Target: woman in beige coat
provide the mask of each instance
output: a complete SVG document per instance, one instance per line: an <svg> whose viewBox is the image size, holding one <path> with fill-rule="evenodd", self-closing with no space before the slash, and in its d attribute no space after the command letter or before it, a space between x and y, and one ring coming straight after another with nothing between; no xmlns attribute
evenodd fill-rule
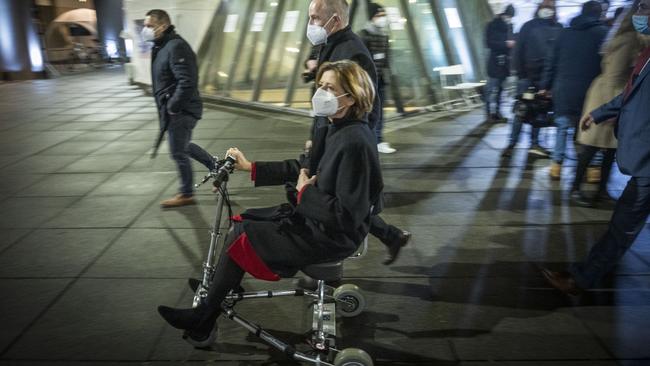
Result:
<svg viewBox="0 0 650 366"><path fill-rule="evenodd" d="M639 52L645 45L646 39L635 30L632 24L632 17L639 1L637 0L628 10L621 15L612 29L613 37L603 45L604 54L601 66L602 72L592 83L586 97L583 111L583 115L608 102L622 92L632 71L633 66ZM576 129L577 135L578 164L571 194L572 199L582 205L591 206L596 200L608 198L606 187L617 147L617 141L614 135L614 119L593 126L587 130ZM586 198L580 191L581 184L588 166L594 156L599 150L603 150L604 158L601 167L601 178L598 191L593 201Z"/></svg>

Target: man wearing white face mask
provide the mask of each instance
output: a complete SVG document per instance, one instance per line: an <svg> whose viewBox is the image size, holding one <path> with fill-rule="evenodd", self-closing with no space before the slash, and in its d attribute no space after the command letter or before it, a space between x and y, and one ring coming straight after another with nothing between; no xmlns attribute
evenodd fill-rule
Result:
<svg viewBox="0 0 650 366"><path fill-rule="evenodd" d="M309 22L306 30L309 41L315 46L321 45L317 60L317 69L325 62L331 62L343 60L351 60L360 65L370 76L373 82L377 87L377 72L370 54L359 37L352 31L349 25L349 7L346 0L312 0L309 7ZM372 110L366 117L370 127L374 128L377 123L381 106L377 97ZM312 136L316 128L326 126L328 122L326 118L316 116L312 132Z"/></svg>
<svg viewBox="0 0 650 366"><path fill-rule="evenodd" d="M196 57L189 44L176 33L168 15L164 10L154 9L146 13L142 35L143 40L153 43L151 58L152 88L158 111L160 123L161 134L167 131L171 157L176 163L181 184L177 194L172 198L161 202L162 208L170 208L194 204L193 193L193 177L190 156L200 161L207 166L214 164L212 157L199 147L190 142L193 128L202 116L202 102L198 90L198 73Z"/></svg>
<svg viewBox="0 0 650 366"><path fill-rule="evenodd" d="M375 126L375 133L377 137L378 149L379 153L394 153L396 150L387 142L383 141L383 132L384 118L383 107L385 103L385 86L390 79L389 52L389 38L387 34L388 22L387 15L384 8L376 3L368 3L368 11L369 21L365 27L358 33L371 54L377 70L378 78L377 92L382 107L379 111L379 117Z"/></svg>
<svg viewBox="0 0 650 366"><path fill-rule="evenodd" d="M531 87L540 90L544 67L551 55L554 42L563 27L556 20L555 4L554 0L544 0L539 6L534 18L523 25L519 33L513 56L513 63L518 75L517 95L521 95ZM513 119L509 145L501 155L505 157L511 156L513 150L519 139L524 121L530 123L516 116ZM544 158L549 158L549 152L539 144L539 136L540 128L531 128L531 144L529 154Z"/></svg>
<svg viewBox="0 0 650 366"><path fill-rule="evenodd" d="M354 61L369 75L376 89L377 87L377 72L371 55L359 36L354 33L349 25L349 7L346 0L312 0L309 7L309 22L307 30L307 37L314 46L321 45L317 59L317 71L323 63L346 60ZM378 215L373 215L371 221L370 233L380 239L388 247L388 253L383 263L390 264L395 261L402 247L406 245L411 237L411 233L384 222ZM311 171L316 171L320 162L312 157L319 156L313 152L324 148L325 135L330 122L327 117L315 115L310 138L313 142L311 158L305 167ZM362 118L368 122L368 126L374 131L380 117L381 103L379 98L374 98L372 110ZM316 105L319 99L323 96L318 96Z"/></svg>

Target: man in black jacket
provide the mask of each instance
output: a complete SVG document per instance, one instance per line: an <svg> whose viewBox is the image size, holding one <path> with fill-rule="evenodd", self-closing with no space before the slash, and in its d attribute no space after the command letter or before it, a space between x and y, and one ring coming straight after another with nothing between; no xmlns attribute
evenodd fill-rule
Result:
<svg viewBox="0 0 650 366"><path fill-rule="evenodd" d="M602 6L599 1L587 1L583 6L581 14L572 20L569 27L562 31L555 43L552 56L546 66L545 74L541 87L542 91L551 90L554 101L553 105L557 130L555 145L552 156L552 162L550 173L551 179L560 179L562 165L565 154L568 129L576 127L578 121L581 115L586 94L592 82L601 72L601 62L600 49L609 29L601 19Z"/></svg>
<svg viewBox="0 0 650 366"><path fill-rule="evenodd" d="M195 203L193 196L193 176L191 164L189 157L197 147L190 143L193 128L202 116L202 103L198 90L198 73L196 57L189 44L176 33L168 15L164 10L154 9L146 13L142 35L144 40L153 42L151 58L152 88L158 111L161 131L163 134L167 129L171 156L176 163L181 181L179 192L175 197L161 202L162 208L178 207ZM196 157L205 164L210 164L210 156Z"/></svg>
<svg viewBox="0 0 650 366"><path fill-rule="evenodd" d="M551 0L544 0L539 6L534 18L523 25L519 33L514 53L513 62L519 79L517 87L517 94L520 95L531 87L539 91L545 64L550 56L554 42L562 28L556 19L555 2ZM518 142L523 122L530 122L514 116L509 145L501 156L510 156L514 147ZM549 152L539 145L539 128L532 128L531 139L530 154L545 158L549 157Z"/></svg>
<svg viewBox="0 0 650 366"><path fill-rule="evenodd" d="M502 13L496 16L486 27L485 35L487 47L490 51L487 65L488 81L485 94L486 116L489 121L496 122L506 121L500 114L501 95L503 90L503 84L505 80L510 74L510 52L515 44L513 37L511 21L515 14L515 8L510 3ZM492 109L492 104L495 104L495 109Z"/></svg>
<svg viewBox="0 0 650 366"><path fill-rule="evenodd" d="M346 0L312 0L309 9L309 22L307 30L307 37L314 46L320 46L317 69L325 62L330 61L351 60L360 65L369 75L376 89L377 85L377 72L371 56L359 36L354 33L349 25L349 8ZM380 239L388 247L388 254L383 263L390 264L394 262L400 250L410 239L411 233L386 223L377 215L372 215L370 233ZM323 149L323 146L318 146L319 142L324 144L325 139L321 137L326 133L329 122L326 117L315 117L312 129L311 139L314 144L311 149ZM375 98L372 111L366 116L369 126L373 131L381 114L381 104L379 98ZM318 161L311 161L308 168L313 172L318 168Z"/></svg>
<svg viewBox="0 0 650 366"><path fill-rule="evenodd" d="M377 72L370 54L360 38L353 32L349 24L348 5L346 0L312 0L309 9L309 22L307 30L307 37L314 46L320 46L318 57L318 67L327 61L351 60L360 65L370 76L376 88L377 84ZM370 127L374 130L379 116L381 107L379 99L375 98L372 111L368 114L367 119ZM321 117L315 117L312 132L319 127L328 126L328 118Z"/></svg>

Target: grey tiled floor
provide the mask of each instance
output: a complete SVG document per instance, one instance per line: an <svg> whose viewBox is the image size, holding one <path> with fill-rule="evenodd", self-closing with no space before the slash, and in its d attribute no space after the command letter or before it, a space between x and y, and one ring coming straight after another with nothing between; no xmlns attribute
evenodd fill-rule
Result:
<svg viewBox="0 0 650 366"><path fill-rule="evenodd" d="M385 220L413 232L414 237L394 266L381 266L384 247L373 237L367 257L346 263L345 278L364 289L369 307L361 316L340 322L341 344L366 349L378 364L541 366L545 365L650 365L650 232L647 228L610 278L599 288L578 299L567 299L546 286L536 270L540 264L559 269L583 257L604 229L612 208L589 209L572 207L566 198L575 162L567 162L561 182L548 181L548 161L528 158L525 148L518 148L511 160L499 159L509 131L508 125L484 125L479 110L444 118L424 114L388 124L386 138L400 150L395 154L382 156L386 190ZM0 365L157 365L218 363L223 365L292 364L227 320L220 320L219 339L211 351L194 350L180 339L180 332L167 326L156 314L156 305L188 306L191 295L184 280L199 273L213 217L214 199L207 187L197 191L198 206L162 211L157 203L177 191L176 171L164 145L156 161L146 155L158 128L153 100L127 84L120 70L47 80L0 85ZM194 140L216 154L238 145L252 159L280 159L296 156L308 132L308 119L221 107L206 110L194 133ZM305 329L303 300L291 298L238 304L240 312L296 343ZM280 203L284 196L282 188L253 189L245 174L235 174L229 184L234 211ZM252 290L291 287L291 279L268 283L246 279L244 286ZM619 195L625 178L615 174L609 191ZM195 165L197 179L204 172Z"/></svg>

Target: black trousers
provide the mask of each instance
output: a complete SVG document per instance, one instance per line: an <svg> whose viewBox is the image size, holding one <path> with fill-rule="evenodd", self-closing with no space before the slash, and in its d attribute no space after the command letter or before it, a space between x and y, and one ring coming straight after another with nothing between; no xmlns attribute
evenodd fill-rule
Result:
<svg viewBox="0 0 650 366"><path fill-rule="evenodd" d="M590 251L584 262L573 265L570 270L579 286L586 289L594 286L604 277L613 270L618 262L633 243L643 228L650 213L650 177L632 177L628 182L616 205L606 232Z"/></svg>
<svg viewBox="0 0 650 366"><path fill-rule="evenodd" d="M377 215L371 216L369 233L378 238L384 244L388 246L397 241L401 233L400 229L392 225L386 223L381 217Z"/></svg>
<svg viewBox="0 0 650 366"><path fill-rule="evenodd" d="M579 152L578 153L578 166L577 164L575 179L573 183L572 190L579 191L587 169L593 157L601 148L588 145L578 145ZM604 157L601 166L601 177L598 194L606 193L607 189L607 184L615 156L616 149L604 149Z"/></svg>

